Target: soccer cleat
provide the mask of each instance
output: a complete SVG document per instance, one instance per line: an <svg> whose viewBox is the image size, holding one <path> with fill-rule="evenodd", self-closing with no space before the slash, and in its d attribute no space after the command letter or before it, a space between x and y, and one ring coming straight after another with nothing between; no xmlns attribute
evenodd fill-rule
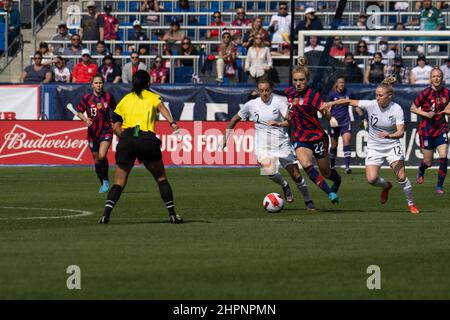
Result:
<svg viewBox="0 0 450 320"><path fill-rule="evenodd" d="M329 195L329 198L331 202L332 203L334 204L339 203L339 198L337 194L333 192L332 191Z"/></svg>
<svg viewBox="0 0 450 320"><path fill-rule="evenodd" d="M423 184L424 180L424 175L420 174L420 172L418 172L416 176L416 182L419 184Z"/></svg>
<svg viewBox="0 0 450 320"><path fill-rule="evenodd" d="M345 171L346 174L350 174L352 171L352 169L350 168L346 168Z"/></svg>
<svg viewBox="0 0 450 320"><path fill-rule="evenodd" d="M409 210L411 214L418 215L419 213L419 211L415 204L410 204L412 205L408 205Z"/></svg>
<svg viewBox="0 0 450 320"><path fill-rule="evenodd" d="M388 185L385 189L384 187L380 195L380 202L381 204L385 204L386 203L388 199L388 195L391 188L392 188L392 183L387 181Z"/></svg>
<svg viewBox="0 0 450 320"><path fill-rule="evenodd" d="M179 224L183 223L183 220L179 215L175 214L173 215L169 215L170 223L173 224Z"/></svg>
<svg viewBox="0 0 450 320"><path fill-rule="evenodd" d="M289 185L286 185L286 186L282 188L284 193L284 196L286 200L288 203L292 203L294 200L293 194Z"/></svg>
<svg viewBox="0 0 450 320"><path fill-rule="evenodd" d="M316 208L312 200L308 201L305 201L305 203L307 211L316 211Z"/></svg>
<svg viewBox="0 0 450 320"><path fill-rule="evenodd" d="M109 218L105 216L103 216L98 220L98 224L108 224L109 222Z"/></svg>
<svg viewBox="0 0 450 320"><path fill-rule="evenodd" d="M99 192L100 193L108 193L109 189L109 182L108 180L104 180L103 183L104 184L100 187Z"/></svg>
<svg viewBox="0 0 450 320"><path fill-rule="evenodd" d="M436 189L436 193L439 194L444 194L444 191L442 187L437 187Z"/></svg>

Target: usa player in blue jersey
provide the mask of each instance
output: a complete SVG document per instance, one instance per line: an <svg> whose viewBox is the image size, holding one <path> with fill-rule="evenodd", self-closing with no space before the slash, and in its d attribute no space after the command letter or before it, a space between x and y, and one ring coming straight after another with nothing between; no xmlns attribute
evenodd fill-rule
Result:
<svg viewBox="0 0 450 320"><path fill-rule="evenodd" d="M326 104L320 96L320 94L308 86L309 74L309 70L304 66L305 61L300 58L300 64L292 71L293 79L293 85L285 90L290 108L289 113L289 121L291 129L291 141L296 153L296 157L312 181L327 194L332 203L339 203L339 198L336 194L341 183L341 178L335 169L331 169L328 157L328 136L322 128L318 118L318 111L328 117L329 110L325 108ZM312 158L316 158L320 174L314 167ZM334 182L331 189L326 182L324 177Z"/></svg>
<svg viewBox="0 0 450 320"><path fill-rule="evenodd" d="M351 121L347 104L347 106L341 106L331 109L331 116L329 132L331 140L330 147L329 156L331 168L335 168L335 164L338 146L339 136L342 136L345 165L345 171L347 174L351 173L350 165L351 159L351 131L352 133ZM333 88L328 95L326 101L333 101L341 99L354 99L353 94L346 87L345 77L339 76L334 83ZM364 112L358 107L355 110L359 116L364 116ZM364 118L363 123L366 129L367 127L367 120Z"/></svg>
<svg viewBox="0 0 450 320"><path fill-rule="evenodd" d="M446 177L448 162L447 158L448 148L448 140L447 136L448 128L448 124L445 115L450 113L448 108L450 100L448 89L444 87L442 71L436 67L431 71L430 78L431 86L423 90L415 100L410 109L411 112L421 116L418 133L419 133L420 145L423 156L423 160L419 167L415 181L421 185L424 181L425 170L431 166L433 162L433 153L437 150L439 157L438 179L436 188L436 192L440 194L444 193L443 188L444 181Z"/></svg>
<svg viewBox="0 0 450 320"><path fill-rule="evenodd" d="M101 185L99 193L107 193L109 189L109 177L108 179L109 164L107 158L107 154L112 141L113 133L111 118L111 114L116 106L116 102L113 96L104 91L104 84L102 76L97 75L92 78L91 85L93 92L84 95L77 107L78 117L85 123L88 128L88 142L94 160L96 173L100 181Z"/></svg>

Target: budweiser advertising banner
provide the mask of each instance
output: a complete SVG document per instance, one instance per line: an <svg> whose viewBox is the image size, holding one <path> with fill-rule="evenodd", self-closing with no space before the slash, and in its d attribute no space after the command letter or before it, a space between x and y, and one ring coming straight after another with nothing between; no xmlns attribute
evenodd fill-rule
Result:
<svg viewBox="0 0 450 320"><path fill-rule="evenodd" d="M0 121L0 165L89 165L93 162L87 142L87 129L81 121ZM174 135L166 121L158 121L156 127L157 133L162 142L161 147L165 164L175 166L256 166L257 162L254 153L254 130L253 123L247 122L239 122L228 141L228 146L225 152L220 149L227 122L218 122L186 121L178 122L181 128L178 135ZM422 158L417 131L417 123L406 123L405 137L401 139L407 164L411 166L417 166ZM361 129L358 122L353 122L352 152L352 165L364 165L364 161L368 134L366 130ZM109 160L111 164L115 163L114 154L118 140L115 135L109 155ZM343 165L342 140L338 152L337 165Z"/></svg>
<svg viewBox="0 0 450 320"><path fill-rule="evenodd" d="M40 110L40 85L0 85L0 120L36 120L39 118Z"/></svg>

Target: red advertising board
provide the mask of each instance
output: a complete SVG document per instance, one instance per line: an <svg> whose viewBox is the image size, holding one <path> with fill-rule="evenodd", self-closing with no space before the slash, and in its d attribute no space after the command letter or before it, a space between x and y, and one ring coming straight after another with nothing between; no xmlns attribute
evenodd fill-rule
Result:
<svg viewBox="0 0 450 320"><path fill-rule="evenodd" d="M87 165L93 162L87 141L87 129L81 121L0 121L0 165ZM244 122L237 125L229 139L227 148L224 153L221 147L227 123L221 122L201 122L187 121L178 123L181 129L177 135L173 134L171 129L166 121L156 123L157 134L162 142L161 149L163 153L163 160L166 165L187 166L253 166L257 164L254 152L254 128L252 123ZM108 157L110 163L115 163L114 154L118 140L115 135Z"/></svg>

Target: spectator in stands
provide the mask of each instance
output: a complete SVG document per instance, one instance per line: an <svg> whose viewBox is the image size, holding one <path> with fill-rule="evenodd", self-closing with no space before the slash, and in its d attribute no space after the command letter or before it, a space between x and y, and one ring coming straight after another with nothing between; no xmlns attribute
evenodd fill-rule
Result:
<svg viewBox="0 0 450 320"><path fill-rule="evenodd" d="M42 65L48 66L54 63L54 59L53 61L54 56L53 52L50 51L49 48L48 44L45 42L41 42L39 45L39 51L42 55L43 57L41 61Z"/></svg>
<svg viewBox="0 0 450 320"><path fill-rule="evenodd" d="M26 67L22 73L20 78L22 83L44 83L42 84L48 83L52 81L52 72L50 67L42 65L41 60L42 62L42 54L37 50L34 55L34 63Z"/></svg>
<svg viewBox="0 0 450 320"><path fill-rule="evenodd" d="M158 84L165 83L167 82L168 74L168 70L164 65L164 61L162 57L163 56L157 55L155 58L154 62L150 70L150 83L152 84L156 83Z"/></svg>
<svg viewBox="0 0 450 320"><path fill-rule="evenodd" d="M260 35L263 42L265 46L270 46L269 35L268 31L263 28L263 23L261 18L259 17L255 17L252 22L251 29L247 30L247 31L244 35L242 46L247 49L251 46L252 46L257 35Z"/></svg>
<svg viewBox="0 0 450 320"><path fill-rule="evenodd" d="M347 52L345 55L344 61L345 65L345 70L344 77L346 82L349 83L363 83L363 75L361 70L357 65L352 52Z"/></svg>
<svg viewBox="0 0 450 320"><path fill-rule="evenodd" d="M303 30L323 30L323 26L321 21L315 14L315 9L311 7L310 7L305 10L305 19L300 21L297 25L295 29L294 34L297 35L298 31Z"/></svg>
<svg viewBox="0 0 450 320"><path fill-rule="evenodd" d="M181 46L178 55L183 56L198 56L199 54L198 50L195 47L192 43L190 38L186 37L181 41ZM194 65L194 59L178 59L177 62L177 67L184 66L193 67Z"/></svg>
<svg viewBox="0 0 450 320"><path fill-rule="evenodd" d="M58 25L58 33L53 36L51 40L54 41L67 41L71 40L71 36L72 36L68 31L67 25L65 21L61 21ZM52 45L54 54L62 54L64 50L65 46L65 45L58 44L54 44Z"/></svg>
<svg viewBox="0 0 450 320"><path fill-rule="evenodd" d="M241 7L237 7L235 13L236 11L236 19L232 21L231 25L240 27L252 25L252 21L248 18L246 16L245 9ZM238 45L242 43L242 34L245 33L245 30L239 29L234 29L236 30L231 30L230 33L232 37L232 41L236 44Z"/></svg>
<svg viewBox="0 0 450 320"><path fill-rule="evenodd" d="M402 54L405 52L411 52L413 49L412 45L408 44L404 44L403 46L403 52L401 51L401 47L400 43L406 39L401 37L390 37L391 40L399 42L399 43L391 46L391 49L395 51L397 56L398 55ZM406 30L405 27L406 26L402 23L397 23L395 27L395 30L398 31L402 31ZM412 39L407 39L409 40L411 40Z"/></svg>
<svg viewBox="0 0 450 320"><path fill-rule="evenodd" d="M121 78L122 72L120 67L116 64L115 64L113 56L111 54L107 54L103 59L103 64L99 67L98 72L102 77L104 81L104 83L119 83L121 82Z"/></svg>
<svg viewBox="0 0 450 320"><path fill-rule="evenodd" d="M90 83L93 76L97 75L97 65L91 61L91 55L89 49L83 49L81 56L82 57L80 62L76 64L72 73L72 83Z"/></svg>
<svg viewBox="0 0 450 320"><path fill-rule="evenodd" d="M417 59L417 65L411 70L411 74L410 83L413 84L429 84L430 82L430 74L433 68L427 64L427 63L426 59L424 55L419 55Z"/></svg>
<svg viewBox="0 0 450 320"><path fill-rule="evenodd" d="M148 49L149 49L148 45L144 44L140 44L142 45L139 45L139 49L138 52L140 56L145 56L149 55L149 53Z"/></svg>
<svg viewBox="0 0 450 320"><path fill-rule="evenodd" d="M130 56L131 60L132 61L128 63L123 66L122 71L122 81L125 83L132 83L132 77L136 71L141 70L146 70L147 66L142 62L140 62L138 52L132 52Z"/></svg>
<svg viewBox="0 0 450 320"><path fill-rule="evenodd" d="M89 40L93 40L97 41L100 40L104 40L104 26L103 24L104 20L101 21L97 12L96 13L96 8L95 1L90 1L87 3L88 15L83 15L81 19L79 32L80 38L84 41Z"/></svg>
<svg viewBox="0 0 450 320"><path fill-rule="evenodd" d="M252 46L248 49L246 58L245 63L245 71L249 73L250 77L248 78L256 84L261 77L268 77L269 73L273 66L273 64L270 49L264 44L262 35L256 35L255 40Z"/></svg>
<svg viewBox="0 0 450 320"><path fill-rule="evenodd" d="M174 46L175 42L180 41L185 38L185 34L184 32L180 30L180 24L176 21L172 21L170 25L170 30L165 33L162 39L162 40L166 42L166 49L172 50L176 49L179 50Z"/></svg>
<svg viewBox="0 0 450 320"><path fill-rule="evenodd" d="M92 52L92 55L105 56L110 52L107 49L105 41L99 40L96 44L95 51Z"/></svg>
<svg viewBox="0 0 450 320"><path fill-rule="evenodd" d="M366 42L367 41L360 39L362 40L359 40L356 47L356 51L355 55L357 56L368 57L373 55L368 51L368 46ZM357 64L359 68L364 69L365 67L366 62L364 58L357 58L356 60L356 64Z"/></svg>
<svg viewBox="0 0 450 320"><path fill-rule="evenodd" d="M159 5L157 0L145 0L141 6L140 8L140 12L144 12L149 13L164 11L162 10L165 8ZM160 19L158 15L145 15L144 25L152 26L156 26L160 25L159 20L160 22Z"/></svg>
<svg viewBox="0 0 450 320"><path fill-rule="evenodd" d="M412 21L407 25L413 25L415 26L420 25L420 30L427 31L436 30L440 30L445 29L444 18L442 12L436 8L432 6L432 0L423 0L423 8L420 12L419 18ZM428 53L437 52L439 51L439 45L428 45ZM422 53L426 52L424 46L419 45L417 49L418 52ZM422 41L432 40L432 38L422 37L418 39Z"/></svg>
<svg viewBox="0 0 450 320"><path fill-rule="evenodd" d="M130 41L148 41L149 39L146 33L146 31L143 31L141 23L138 19L133 22L133 32L131 36L129 38ZM132 45L129 47L129 51L137 51L140 45L141 46L147 46L147 52L148 50L148 45L146 44L141 43L137 45Z"/></svg>
<svg viewBox="0 0 450 320"><path fill-rule="evenodd" d="M195 12L195 8L191 7L189 1L187 0L178 0L178 2L177 6L174 11L175 12L180 12L184 13ZM192 14L187 14L186 16L188 20L186 25L196 25L198 22L198 17ZM181 16L176 16L172 17L172 21L177 21L181 23L185 22L184 21L183 15L179 15Z"/></svg>
<svg viewBox="0 0 450 320"><path fill-rule="evenodd" d="M365 29L367 28L367 22L368 16L365 12L361 12L359 15L357 23L356 22L357 27Z"/></svg>
<svg viewBox="0 0 450 320"><path fill-rule="evenodd" d="M71 45L67 48L64 49L63 54L65 56L81 56L81 55L83 48L81 44L81 40L79 35L77 34L71 36ZM76 60L75 58L70 58L67 63L67 68L68 66L69 70L73 70Z"/></svg>
<svg viewBox="0 0 450 320"><path fill-rule="evenodd" d="M449 56L446 63L440 66L440 68L443 73L443 75L444 81L446 85L450 85L450 58Z"/></svg>
<svg viewBox="0 0 450 320"><path fill-rule="evenodd" d="M71 73L69 69L65 66L65 62L63 58L61 56L57 56L55 59L55 63L53 69L54 78L54 82L63 83L70 83L71 81Z"/></svg>
<svg viewBox="0 0 450 320"><path fill-rule="evenodd" d="M388 66L387 69L386 77L393 76L397 77L396 78L396 84L409 84L410 82L410 69L403 64L403 59L399 56L395 56L393 64Z"/></svg>
<svg viewBox="0 0 450 320"><path fill-rule="evenodd" d="M333 44L330 50L330 56L334 57L341 56L345 56L345 55L348 51L348 49L343 45L342 38L338 36L335 36Z"/></svg>
<svg viewBox="0 0 450 320"><path fill-rule="evenodd" d="M304 53L306 53L312 51L317 51L321 52L324 51L324 47L318 43L318 37L314 36L310 36L312 37L309 37L309 44L308 46L304 48Z"/></svg>
<svg viewBox="0 0 450 320"><path fill-rule="evenodd" d="M291 16L288 12L288 4L284 1L280 1L278 8L278 14L272 16L270 21L270 25L268 29L269 33L273 36L271 41L273 46L278 49L279 44L289 41L290 30L291 24Z"/></svg>
<svg viewBox="0 0 450 320"><path fill-rule="evenodd" d="M315 3L311 1L308 2L304 1L296 1L295 3L296 7L296 11L303 11L307 8L309 7L313 8Z"/></svg>
<svg viewBox="0 0 450 320"><path fill-rule="evenodd" d="M219 35L220 35L222 31L218 28L209 28L211 29L207 30L206 35L205 34L206 39L211 41L218 40L219 40ZM225 24L222 20L222 16L220 12L216 10L213 14L213 20L210 25L212 27L218 26L222 27L226 25ZM213 47L211 48L211 52L216 50L218 46Z"/></svg>
<svg viewBox="0 0 450 320"><path fill-rule="evenodd" d="M111 11L112 13L112 5L107 3L104 7L104 11L105 13L99 16L99 25L103 25L104 33L103 39L106 40L118 40L119 38L118 34L119 26L119 22L116 17L112 16Z"/></svg>
<svg viewBox="0 0 450 320"><path fill-rule="evenodd" d="M216 80L218 83L222 83L224 78L224 74L231 80L235 80L236 76L237 50L236 46L233 42L231 33L226 29L222 34L222 40L219 46L218 51L218 58L216 61L217 76Z"/></svg>
<svg viewBox="0 0 450 320"><path fill-rule="evenodd" d="M383 59L382 62L387 65L389 65L389 61L395 57L395 52L389 48L388 42L385 40L381 40L379 43L379 51L382 55Z"/></svg>
<svg viewBox="0 0 450 320"><path fill-rule="evenodd" d="M12 45L14 41L18 41L20 33L21 21L20 13L17 9L13 7L12 0L4 0L3 4L3 8L0 8L0 12L7 12L8 29L7 34L8 42L8 46ZM16 42L10 49L8 54L11 56L15 54L19 48L19 44L20 43ZM0 22L4 22L4 16L0 16Z"/></svg>
<svg viewBox="0 0 450 320"><path fill-rule="evenodd" d="M387 73L387 67L386 65L382 63L382 56L380 52L375 52L377 53L374 53L372 62L368 65L365 71L364 78L364 84L368 84L372 83L377 84L381 83L385 78L385 74Z"/></svg>

